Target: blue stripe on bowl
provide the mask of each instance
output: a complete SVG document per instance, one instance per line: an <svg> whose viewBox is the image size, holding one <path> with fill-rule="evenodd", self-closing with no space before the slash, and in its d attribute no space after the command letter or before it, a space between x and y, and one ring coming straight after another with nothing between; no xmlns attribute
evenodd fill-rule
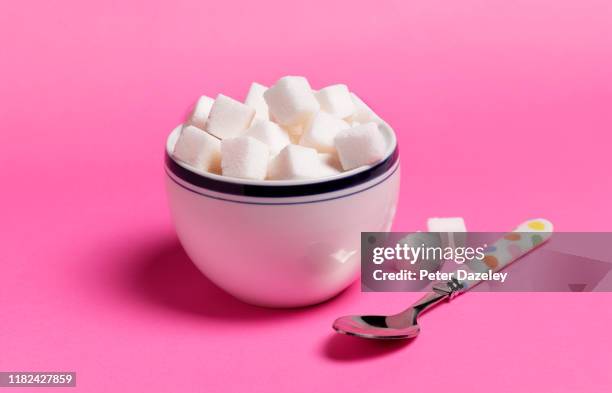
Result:
<svg viewBox="0 0 612 393"><path fill-rule="evenodd" d="M359 185L374 179L383 174L393 167L399 158L399 150L397 145L392 154L379 163L366 170L349 176L336 179L308 184L286 185L276 185L272 183L265 185L251 185L226 182L206 177L193 172L176 163L169 154L165 152L165 161L167 169L173 174L182 180L198 187L226 194L252 197L279 198L308 196L338 191Z"/></svg>

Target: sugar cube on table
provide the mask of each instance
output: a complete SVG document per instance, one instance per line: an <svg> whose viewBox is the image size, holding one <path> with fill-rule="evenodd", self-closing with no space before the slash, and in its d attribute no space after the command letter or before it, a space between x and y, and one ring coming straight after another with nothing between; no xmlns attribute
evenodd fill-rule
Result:
<svg viewBox="0 0 612 393"><path fill-rule="evenodd" d="M427 219L427 226L429 232L466 232L466 227L463 218L459 217L443 218L436 217Z"/></svg>
<svg viewBox="0 0 612 393"><path fill-rule="evenodd" d="M255 117L258 119L268 120L270 119L268 106L265 100L263 95L268 88L254 81L251 86L245 100L245 104L255 109L256 113Z"/></svg>
<svg viewBox="0 0 612 393"><path fill-rule="evenodd" d="M363 124L339 132L335 138L335 145L341 163L344 170L350 170L365 165L372 164L384 158L387 148L385 139L378 127L376 123L371 122Z"/></svg>
<svg viewBox="0 0 612 393"><path fill-rule="evenodd" d="M206 171L218 174L220 173L221 155L221 141L205 131L194 126L184 126L173 149L173 157L195 168Z"/></svg>
<svg viewBox="0 0 612 393"><path fill-rule="evenodd" d="M201 129L205 129L205 124L207 120L211 110L214 100L207 96L204 95L199 98L194 107L188 118L186 123L189 125L193 125Z"/></svg>
<svg viewBox="0 0 612 393"><path fill-rule="evenodd" d="M339 132L350 127L346 122L333 116L330 114L323 112L319 112L308 121L306 125L299 141L299 144L307 147L311 147L322 153L331 153L335 152L334 139Z"/></svg>
<svg viewBox="0 0 612 393"><path fill-rule="evenodd" d="M441 241L444 247L457 247L464 246L466 243L467 237L465 233L467 230L463 218L459 217L455 217L443 218L436 217L427 219L427 227L429 232L440 232Z"/></svg>
<svg viewBox="0 0 612 393"><path fill-rule="evenodd" d="M380 119L371 108L360 99L356 94L351 92L351 96L353 103L355 107L355 111L351 117L351 122L365 123L375 121Z"/></svg>
<svg viewBox="0 0 612 393"><path fill-rule="evenodd" d="M213 104L204 129L220 139L232 138L238 136L250 127L255 114L255 109L231 98L219 93Z"/></svg>
<svg viewBox="0 0 612 393"><path fill-rule="evenodd" d="M225 139L221 141L221 164L222 174L226 176L247 179L262 180L266 177L269 158L269 150L266 144L254 138L246 136Z"/></svg>
<svg viewBox="0 0 612 393"><path fill-rule="evenodd" d="M276 155L286 146L290 143L290 138L286 131L282 129L279 125L270 121L261 119L255 119L249 129L243 134L246 136L252 137L264 143L268 146L271 155Z"/></svg>
<svg viewBox="0 0 612 393"><path fill-rule="evenodd" d="M315 93L315 95L319 103L322 110L337 118L343 119L349 117L354 113L356 108L348 88L345 84L336 84L324 88Z"/></svg>
<svg viewBox="0 0 612 393"><path fill-rule="evenodd" d="M305 122L319 110L320 106L306 78L297 76L287 76L280 79L264 93L265 100L273 117L279 124L287 126L297 125Z"/></svg>
<svg viewBox="0 0 612 393"><path fill-rule="evenodd" d="M302 146L290 144L283 149L270 163L268 174L268 178L274 180L283 180L306 179L315 178L321 165L317 151L314 149Z"/></svg>

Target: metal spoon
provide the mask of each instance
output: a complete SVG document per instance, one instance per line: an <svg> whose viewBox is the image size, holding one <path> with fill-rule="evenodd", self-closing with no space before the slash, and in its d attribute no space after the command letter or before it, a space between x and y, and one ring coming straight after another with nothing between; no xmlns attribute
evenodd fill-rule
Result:
<svg viewBox="0 0 612 393"><path fill-rule="evenodd" d="M431 291L407 309L397 314L386 316L381 315L347 316L338 318L333 324L333 328L339 333L371 339L406 339L415 337L419 334L420 330L417 320L420 315L445 300L450 300L459 294L467 291L482 281L460 281L453 277L450 281L434 283ZM492 251L485 254L489 256L490 261L492 256L498 264L493 269L487 264L471 261L470 266L471 270L481 270L490 269L494 271L499 271L548 240L552 234L553 227L549 220L542 219L532 219L518 226L511 234L507 234L492 245ZM521 253L515 252L511 254L505 251L510 243L520 247ZM534 240L534 236L538 236L538 241Z"/></svg>

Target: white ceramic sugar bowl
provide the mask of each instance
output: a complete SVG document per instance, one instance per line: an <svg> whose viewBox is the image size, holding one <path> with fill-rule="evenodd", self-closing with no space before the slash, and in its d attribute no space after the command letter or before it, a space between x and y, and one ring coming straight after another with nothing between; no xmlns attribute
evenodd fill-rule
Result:
<svg viewBox="0 0 612 393"><path fill-rule="evenodd" d="M395 134L387 124L381 121L379 125L389 143L386 158L373 166L363 167L322 179L291 181L254 181L235 179L198 171L174 160L170 154L180 131L176 129L168 138L165 157L166 187L171 213L180 242L195 265L214 283L239 299L257 305L275 307L295 307L319 303L339 293L357 278L360 268L360 233L368 231L386 231L390 229L396 209L400 182L399 155Z"/></svg>

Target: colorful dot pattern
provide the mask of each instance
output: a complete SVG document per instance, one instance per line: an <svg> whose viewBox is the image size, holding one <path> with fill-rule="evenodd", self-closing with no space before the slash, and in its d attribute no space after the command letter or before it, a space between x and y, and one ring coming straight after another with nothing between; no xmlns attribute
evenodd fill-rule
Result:
<svg viewBox="0 0 612 393"><path fill-rule="evenodd" d="M526 222L522 224L514 231L505 235L493 244L486 247L484 251L485 257L481 260L474 260L464 263L473 271L478 272L499 271L512 262L538 246L551 237L553 226L549 221L542 219L534 219ZM464 281L463 284L466 289L475 285L479 282Z"/></svg>

